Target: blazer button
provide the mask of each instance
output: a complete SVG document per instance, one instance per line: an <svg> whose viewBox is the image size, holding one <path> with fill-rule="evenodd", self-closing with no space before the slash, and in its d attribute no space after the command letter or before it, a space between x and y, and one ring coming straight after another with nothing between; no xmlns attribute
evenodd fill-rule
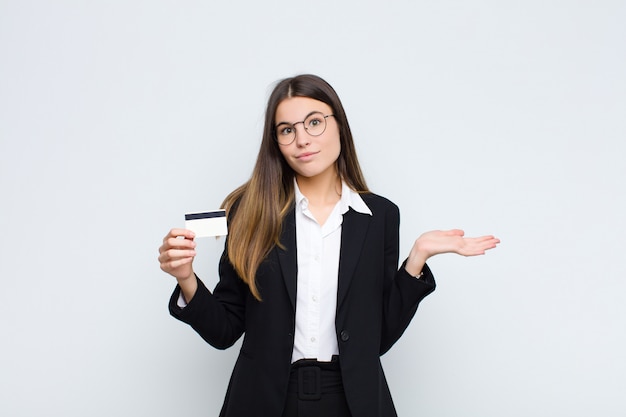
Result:
<svg viewBox="0 0 626 417"><path fill-rule="evenodd" d="M349 340L350 336L348 332L349 331L344 330L340 332L340 337L343 342L345 342Z"/></svg>

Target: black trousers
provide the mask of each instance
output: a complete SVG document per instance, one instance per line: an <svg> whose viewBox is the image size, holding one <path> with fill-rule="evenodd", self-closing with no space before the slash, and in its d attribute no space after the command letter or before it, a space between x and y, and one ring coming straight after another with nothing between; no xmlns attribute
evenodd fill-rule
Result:
<svg viewBox="0 0 626 417"><path fill-rule="evenodd" d="M332 362L318 362L314 360L299 360L292 365L286 405L282 417L351 417L344 393L338 357L334 356Z"/></svg>

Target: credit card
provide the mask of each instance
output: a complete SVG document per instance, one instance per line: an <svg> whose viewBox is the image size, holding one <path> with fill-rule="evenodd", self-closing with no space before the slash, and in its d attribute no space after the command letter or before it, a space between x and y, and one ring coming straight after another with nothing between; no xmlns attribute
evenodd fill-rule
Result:
<svg viewBox="0 0 626 417"><path fill-rule="evenodd" d="M228 235L226 216L225 210L214 210L212 211L193 213L189 213L185 214L185 228L193 231L197 237L218 236Z"/></svg>

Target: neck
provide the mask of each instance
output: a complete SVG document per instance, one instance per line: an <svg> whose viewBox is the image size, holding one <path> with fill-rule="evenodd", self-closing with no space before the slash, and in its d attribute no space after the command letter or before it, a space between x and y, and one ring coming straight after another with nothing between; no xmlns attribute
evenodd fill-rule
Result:
<svg viewBox="0 0 626 417"><path fill-rule="evenodd" d="M318 205L335 204L341 197L342 184L338 174L333 170L326 175L319 175L315 177L310 177L296 176L298 186L302 194L309 200L310 204Z"/></svg>

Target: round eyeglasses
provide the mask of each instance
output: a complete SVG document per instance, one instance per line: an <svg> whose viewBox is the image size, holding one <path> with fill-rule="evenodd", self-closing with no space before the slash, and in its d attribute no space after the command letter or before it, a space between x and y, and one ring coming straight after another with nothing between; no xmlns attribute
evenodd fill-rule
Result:
<svg viewBox="0 0 626 417"><path fill-rule="evenodd" d="M277 142L281 145L290 145L296 138L296 125L301 123L308 134L312 136L319 136L323 134L326 128L326 120L328 117L335 116L333 114L325 115L320 112L313 112L306 117L303 121L296 122L292 124L285 122L280 123L275 126L276 135L275 135Z"/></svg>

